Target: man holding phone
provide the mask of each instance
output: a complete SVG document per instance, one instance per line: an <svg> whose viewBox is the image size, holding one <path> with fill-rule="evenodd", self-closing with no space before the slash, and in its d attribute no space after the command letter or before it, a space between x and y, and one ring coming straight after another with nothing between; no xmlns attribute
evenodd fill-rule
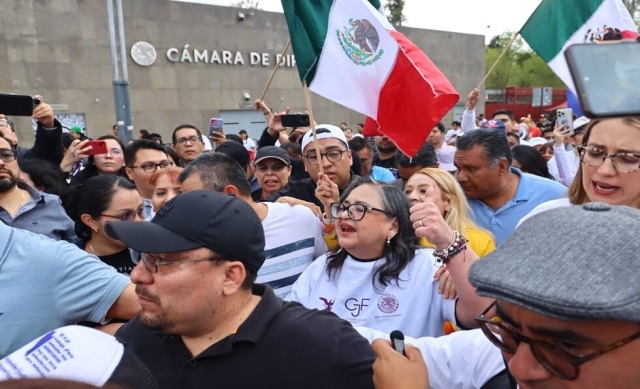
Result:
<svg viewBox="0 0 640 389"><path fill-rule="evenodd" d="M42 96L36 95L34 98L33 118L37 121L37 128L34 146L29 149L18 146L18 138L16 132L14 123L2 113L2 107L0 107L0 135L12 141L19 160L30 159L38 159L47 160L58 166L62 160L64 153L62 142L62 125L55 119L53 110L50 105L45 103ZM39 101L36 105L36 100Z"/></svg>

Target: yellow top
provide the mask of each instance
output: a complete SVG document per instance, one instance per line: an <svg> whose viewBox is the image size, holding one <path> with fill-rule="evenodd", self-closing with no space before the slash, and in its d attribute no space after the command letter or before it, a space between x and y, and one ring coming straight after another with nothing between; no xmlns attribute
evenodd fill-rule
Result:
<svg viewBox="0 0 640 389"><path fill-rule="evenodd" d="M471 228L467 228L465 234L463 235L468 241L468 247L472 249L479 257L483 257L495 249L495 244L493 240L490 235L483 231ZM435 246L428 242L423 236L419 241L420 246L428 248L435 248Z"/></svg>

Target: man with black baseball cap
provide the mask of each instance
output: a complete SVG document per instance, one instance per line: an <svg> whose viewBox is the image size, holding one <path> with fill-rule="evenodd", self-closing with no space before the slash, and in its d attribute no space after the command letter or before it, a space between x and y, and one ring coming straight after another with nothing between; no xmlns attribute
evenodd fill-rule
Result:
<svg viewBox="0 0 640 389"><path fill-rule="evenodd" d="M257 272L265 260L263 227L258 215L247 203L235 197L215 192L197 190L177 196L165 205L149 223L107 222L105 229L110 236L143 253L141 259L131 274L142 309L139 315L120 329L116 335L128 345L149 368L157 380L159 388L200 388L214 384L219 387L338 388L371 388L373 355L367 343L349 324L328 312L308 310L298 304L285 302L277 298L270 287L254 283Z"/></svg>
<svg viewBox="0 0 640 389"><path fill-rule="evenodd" d="M640 229L640 209L596 203L562 208L541 213L527 220L497 249L472 265L468 276L478 295L497 299L476 319L487 338L501 350L513 379L511 387L555 389L625 389L638 388L640 379L640 245L637 234ZM395 382L400 382L401 377L394 377Z"/></svg>
<svg viewBox="0 0 640 389"><path fill-rule="evenodd" d="M261 148L257 151L255 161L254 159L255 175L260 189L252 191L251 196L254 201L261 201L283 189L289 181L292 169L288 153L283 148L274 146L266 146Z"/></svg>

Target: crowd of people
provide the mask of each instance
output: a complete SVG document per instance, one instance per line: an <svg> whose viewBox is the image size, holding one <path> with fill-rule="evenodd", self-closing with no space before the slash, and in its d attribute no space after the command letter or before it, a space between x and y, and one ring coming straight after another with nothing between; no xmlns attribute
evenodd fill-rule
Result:
<svg viewBox="0 0 640 389"><path fill-rule="evenodd" d="M449 129L439 122L414 156L406 156L387 136L366 137L346 125L314 124L316 137L309 128L284 128L281 113L272 112L264 101L254 102L269 123L256 143L246 134L213 133L208 140L196 126L183 123L174 129L168 146L159 135L141 131L140 138L124 146L116 131L96 138L107 147L96 154L92 141L74 130L67 134L44 99L32 112L38 124L33 148L19 147L14 121L0 114L0 300L0 377L0 387L55 387L56 383L24 378L54 378L96 386L127 388L277 387L286 388L630 388L639 386L640 320L640 245L634 237L640 229L640 117L574 118L572 129L557 125L554 117L518 121L509 110L495 111L489 119L475 113L480 91L471 91L463 117ZM404 335L405 348L397 350L389 335L399 329Z"/></svg>

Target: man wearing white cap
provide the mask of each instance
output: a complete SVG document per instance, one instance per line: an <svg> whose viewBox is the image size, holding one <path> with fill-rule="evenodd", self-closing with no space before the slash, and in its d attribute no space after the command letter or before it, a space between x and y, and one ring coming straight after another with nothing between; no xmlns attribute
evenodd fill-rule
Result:
<svg viewBox="0 0 640 389"><path fill-rule="evenodd" d="M307 132L302 139L302 147L304 166L310 178L291 182L281 191L269 197L267 201L274 201L282 197L291 197L306 202L315 204L323 210L329 209L331 203L339 200L340 192L347 187L351 179L352 154L343 131L338 127L327 124L321 124L316 127L317 136L320 155L317 155L311 131ZM321 163L324 173L320 173L320 165Z"/></svg>

